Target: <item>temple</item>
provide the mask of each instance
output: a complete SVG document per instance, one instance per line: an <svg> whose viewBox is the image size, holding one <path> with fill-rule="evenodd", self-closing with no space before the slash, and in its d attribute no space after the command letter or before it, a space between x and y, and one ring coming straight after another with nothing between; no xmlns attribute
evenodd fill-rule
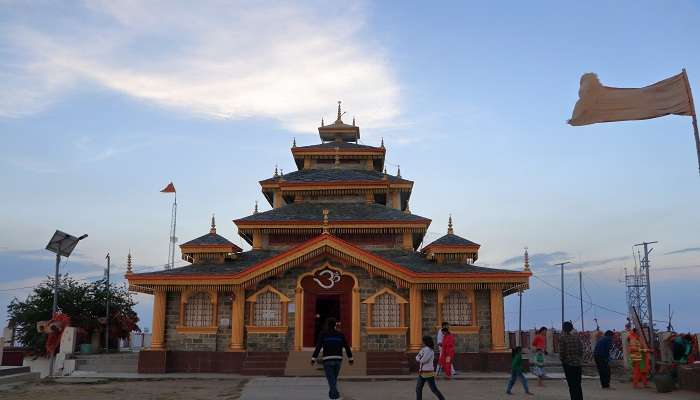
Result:
<svg viewBox="0 0 700 400"><path fill-rule="evenodd" d="M320 144L305 146L292 145L291 152L298 170L287 174L275 169L273 176L258 182L271 209L259 212L257 202L253 213L233 221L241 238L252 247L247 252L217 233L214 216L207 234L180 245L182 258L191 265L157 272L126 274L131 290L154 295L151 348L140 353L139 372L227 372L270 375L302 375L315 372L306 364L325 318L335 317L357 354L356 374L398 374L410 372L412 355L420 349L423 334L434 336L444 320L450 323L457 338L457 370L505 370L509 367L504 328L504 297L528 288L530 269L519 271L477 267L480 245L455 234L451 216L446 235L421 247L431 220L413 213L409 207L414 181L386 173L384 143L377 147L359 144L360 127L344 123L339 102L335 123L319 126Z"/></svg>

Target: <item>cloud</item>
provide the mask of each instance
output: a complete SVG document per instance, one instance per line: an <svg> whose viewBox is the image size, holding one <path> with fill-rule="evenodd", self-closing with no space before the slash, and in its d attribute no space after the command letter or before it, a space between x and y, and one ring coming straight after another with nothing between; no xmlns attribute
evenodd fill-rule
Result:
<svg viewBox="0 0 700 400"><path fill-rule="evenodd" d="M692 248L687 248L676 250L669 252L663 254L665 255L671 255L687 253L696 252L700 252L700 247L690 247Z"/></svg>
<svg viewBox="0 0 700 400"><path fill-rule="evenodd" d="M565 261L570 258L569 253L562 251L555 251L557 252L545 253L537 253L529 255L530 266L534 269L545 267L552 266L557 262ZM501 264L506 267L513 266L522 267L524 260L523 255L518 255L504 260Z"/></svg>
<svg viewBox="0 0 700 400"><path fill-rule="evenodd" d="M311 132L325 114L327 120L334 115L335 99L343 100L350 115L356 115L364 127L381 128L398 116L399 87L382 50L363 31L366 10L360 5L329 7L319 2L317 10L310 4L291 3L284 5L261 2L213 2L202 5L196 2L122 1L90 1L63 12L50 9L50 3L10 6L10 13L21 14L22 18L8 18L9 22L0 32L0 43L11 61L0 64L0 117L20 117L40 111L67 91L85 82L94 83L150 104L204 118L218 119L269 118L277 120L288 129Z"/></svg>

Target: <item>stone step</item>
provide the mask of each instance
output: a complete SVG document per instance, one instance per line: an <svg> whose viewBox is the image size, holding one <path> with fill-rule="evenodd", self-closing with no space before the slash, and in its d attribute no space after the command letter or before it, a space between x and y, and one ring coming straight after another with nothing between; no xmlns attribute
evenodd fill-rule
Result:
<svg viewBox="0 0 700 400"><path fill-rule="evenodd" d="M21 384L23 385L30 382L34 382L39 380L41 375L39 372L21 372L23 373L11 374L13 375L0 376L0 391L2 390L3 386L8 385L8 386L13 385Z"/></svg>
<svg viewBox="0 0 700 400"><path fill-rule="evenodd" d="M324 376L322 364L320 362L312 366L310 363L312 351L301 351L299 352L290 352L285 370L285 376ZM350 365L346 360L343 361L340 374L341 377L354 376L366 376L366 352L353 352L354 364Z"/></svg>
<svg viewBox="0 0 700 400"><path fill-rule="evenodd" d="M30 367L26 366L2 366L4 367L0 367L0 376L6 376L13 375L30 372Z"/></svg>

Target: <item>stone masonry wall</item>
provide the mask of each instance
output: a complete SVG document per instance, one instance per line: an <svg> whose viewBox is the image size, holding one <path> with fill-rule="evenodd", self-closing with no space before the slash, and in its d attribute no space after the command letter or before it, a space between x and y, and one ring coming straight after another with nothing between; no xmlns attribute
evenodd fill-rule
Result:
<svg viewBox="0 0 700 400"><path fill-rule="evenodd" d="M479 326L479 343L478 351L482 352L491 350L491 322L490 299L490 294L489 290L476 290L475 295L477 306L477 319Z"/></svg>
<svg viewBox="0 0 700 400"><path fill-rule="evenodd" d="M167 294L166 315L166 330L165 334L166 342L166 348L170 350L193 351L226 351L230 342L231 331L230 326L221 326L220 321L227 318L230 322L231 314L231 299L228 295L220 294L218 300L217 324L220 325L216 334L181 334L176 331L176 327L180 321L180 293L176 292L170 292Z"/></svg>

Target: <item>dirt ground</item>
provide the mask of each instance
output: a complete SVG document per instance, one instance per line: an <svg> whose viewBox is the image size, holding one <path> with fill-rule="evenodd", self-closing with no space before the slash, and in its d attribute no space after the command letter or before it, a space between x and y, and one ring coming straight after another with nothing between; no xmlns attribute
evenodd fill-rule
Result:
<svg viewBox="0 0 700 400"><path fill-rule="evenodd" d="M270 399L301 400L328 399L326 383L322 378L252 378L248 379L216 379L110 380L88 383L60 383L38 382L0 391L0 400L37 400L41 399L62 400L134 400L195 400L199 399L216 400L266 400ZM530 384L535 396L525 396L519 383L514 389L514 396L504 394L505 381L495 380L463 380L459 381L439 381L438 386L447 399L467 399L474 400L527 398L531 399L556 400L569 399L566 383L560 380L548 381L545 387L537 387L535 381ZM339 386L344 400L415 400L414 381L398 381L352 382L342 381ZM666 399L681 400L700 399L700 394L696 393L677 391L670 394L661 394L650 388L634 390L627 384L618 383L615 390L601 390L596 380L584 381L584 398L596 400L628 400ZM434 399L426 385L424 399Z"/></svg>

